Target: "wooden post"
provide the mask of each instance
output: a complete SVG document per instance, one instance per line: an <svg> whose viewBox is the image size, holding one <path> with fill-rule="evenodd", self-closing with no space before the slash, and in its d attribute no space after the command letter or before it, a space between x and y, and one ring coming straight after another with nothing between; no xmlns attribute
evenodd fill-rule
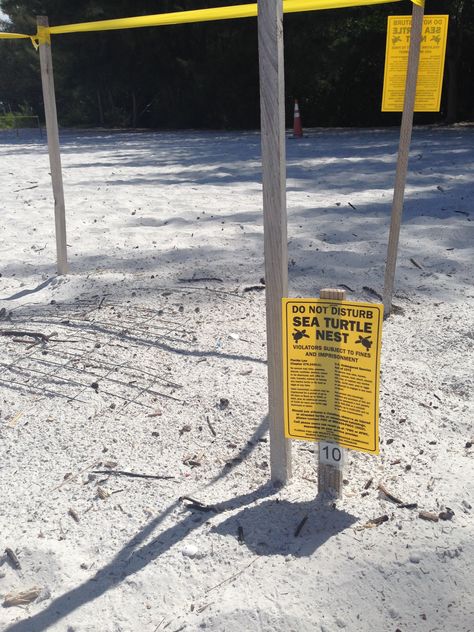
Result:
<svg viewBox="0 0 474 632"><path fill-rule="evenodd" d="M411 32L404 104L401 126L398 157L392 209L391 222L386 263L383 299L385 316L389 315L391 311L400 229L402 216L409 154L412 132L415 101L424 11L424 7L413 3Z"/></svg>
<svg viewBox="0 0 474 632"><path fill-rule="evenodd" d="M287 296L288 280L286 193L285 119L284 92L283 15L282 0L258 0L258 32L259 52L263 194L264 236L268 377L271 477L274 482L285 483L291 475L291 445L284 435L283 379L282 352L282 298Z"/></svg>
<svg viewBox="0 0 474 632"><path fill-rule="evenodd" d="M319 441L318 478L318 493L337 498L341 496L342 490L343 468L345 457L345 450L331 442ZM346 296L346 292L341 289L322 289L320 292L320 298L324 299L341 300L345 300Z"/></svg>
<svg viewBox="0 0 474 632"><path fill-rule="evenodd" d="M65 208L58 129L57 115L54 84L51 47L49 32L45 30L49 25L47 16L38 16L37 21L39 40L39 50L45 117L54 201L56 246L57 252L57 271L59 275L67 274L67 254Z"/></svg>

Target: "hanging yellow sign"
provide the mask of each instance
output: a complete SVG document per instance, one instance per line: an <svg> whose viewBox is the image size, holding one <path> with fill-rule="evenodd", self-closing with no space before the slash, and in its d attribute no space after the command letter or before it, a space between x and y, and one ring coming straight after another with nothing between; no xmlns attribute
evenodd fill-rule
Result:
<svg viewBox="0 0 474 632"><path fill-rule="evenodd" d="M415 105L415 112L436 112L440 110L449 17L448 15L424 15ZM410 39L411 23L411 16L390 16L388 20L385 67L382 101L382 111L389 112L399 112L403 111Z"/></svg>
<svg viewBox="0 0 474 632"><path fill-rule="evenodd" d="M321 440L330 441L351 449L377 454L379 450L378 425L379 407L378 403L383 305L379 304L310 298L302 299L284 298L283 303L283 343L285 435L289 438L316 441Z"/></svg>

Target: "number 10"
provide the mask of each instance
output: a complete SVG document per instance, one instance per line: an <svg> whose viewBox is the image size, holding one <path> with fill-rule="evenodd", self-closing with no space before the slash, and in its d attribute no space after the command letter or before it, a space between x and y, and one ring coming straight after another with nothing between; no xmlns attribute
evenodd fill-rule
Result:
<svg viewBox="0 0 474 632"><path fill-rule="evenodd" d="M328 445L323 448L323 451L327 460L332 460L336 462L340 462L342 458L342 453L340 448L336 446L332 447L331 451Z"/></svg>

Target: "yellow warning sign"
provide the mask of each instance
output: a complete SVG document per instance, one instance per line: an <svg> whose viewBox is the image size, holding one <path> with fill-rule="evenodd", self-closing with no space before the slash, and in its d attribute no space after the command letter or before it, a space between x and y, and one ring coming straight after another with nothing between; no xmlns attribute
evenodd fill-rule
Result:
<svg viewBox="0 0 474 632"><path fill-rule="evenodd" d="M378 427L378 405L381 337L383 313L383 305L379 304L321 299L298 299L284 298L283 303L283 347L284 381L285 434L289 438L317 441L321 440L330 441L351 449L378 454L379 450Z"/></svg>
<svg viewBox="0 0 474 632"><path fill-rule="evenodd" d="M415 107L416 112L438 112L440 108L444 71L449 15L425 15L423 24ZM382 103L382 111L389 112L399 112L403 111L410 39L411 23L411 16L390 16L388 20L385 67Z"/></svg>

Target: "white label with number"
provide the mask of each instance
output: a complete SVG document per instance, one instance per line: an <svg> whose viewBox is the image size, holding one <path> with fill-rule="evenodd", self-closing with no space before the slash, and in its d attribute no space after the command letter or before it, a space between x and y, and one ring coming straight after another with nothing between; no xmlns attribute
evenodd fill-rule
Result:
<svg viewBox="0 0 474 632"><path fill-rule="evenodd" d="M327 442L321 441L319 444L319 462L322 464L327 464L337 468L342 469L344 465L345 455L345 450L338 445L334 443Z"/></svg>

